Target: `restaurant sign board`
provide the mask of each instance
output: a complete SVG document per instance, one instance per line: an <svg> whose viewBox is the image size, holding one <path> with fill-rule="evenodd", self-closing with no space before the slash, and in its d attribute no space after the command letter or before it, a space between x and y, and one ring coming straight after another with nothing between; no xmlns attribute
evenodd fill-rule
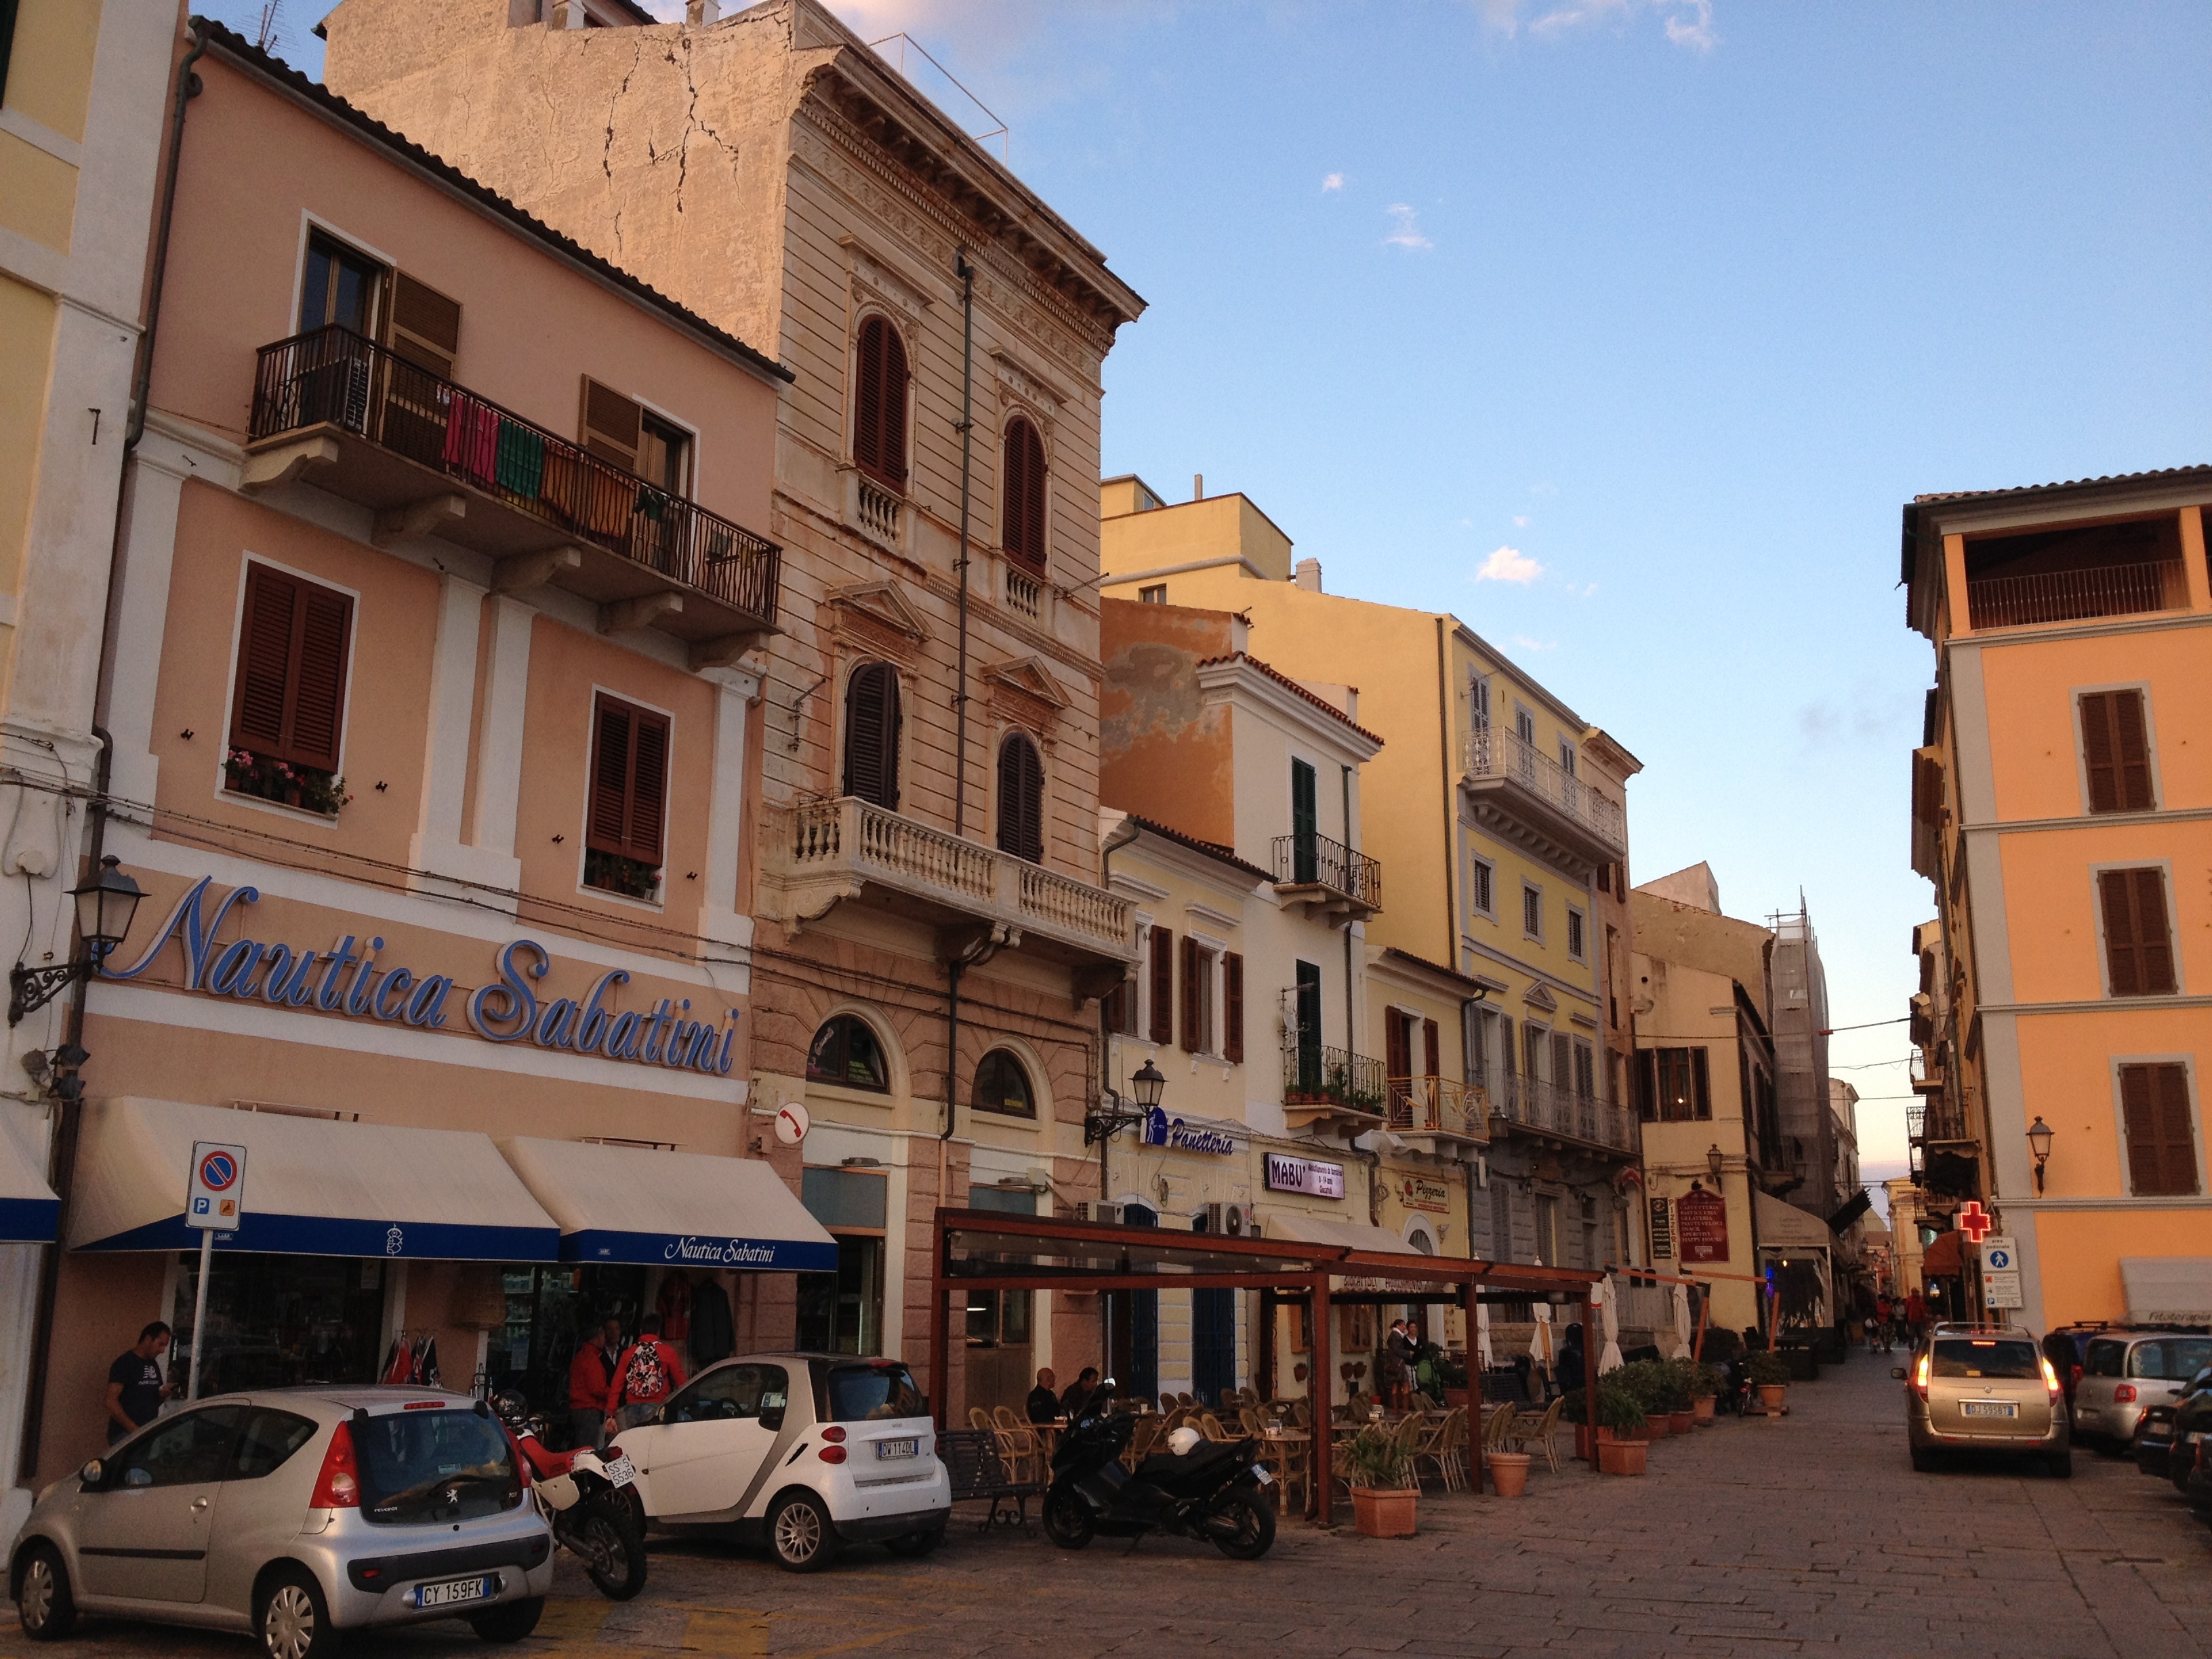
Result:
<svg viewBox="0 0 2212 1659"><path fill-rule="evenodd" d="M1266 1157L1265 1183L1267 1189L1340 1200L1346 1195L1343 1165L1272 1152Z"/></svg>
<svg viewBox="0 0 2212 1659"><path fill-rule="evenodd" d="M1723 1263L1730 1259L1726 1200L1723 1196L1698 1186L1674 1200L1680 1261L1686 1265Z"/></svg>
<svg viewBox="0 0 2212 1659"><path fill-rule="evenodd" d="M1451 1189L1446 1182L1419 1176L1407 1175L1401 1179L1399 1195L1402 1205L1407 1209L1448 1215L1450 1209Z"/></svg>

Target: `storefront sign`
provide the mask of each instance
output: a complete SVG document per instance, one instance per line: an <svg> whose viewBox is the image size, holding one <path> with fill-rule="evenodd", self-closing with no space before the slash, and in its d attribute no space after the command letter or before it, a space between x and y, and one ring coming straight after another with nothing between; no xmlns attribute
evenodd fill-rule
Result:
<svg viewBox="0 0 2212 1659"><path fill-rule="evenodd" d="M1656 1194L1649 1200L1650 1248L1654 1260L1674 1256L1674 1228L1669 1199Z"/></svg>
<svg viewBox="0 0 2212 1659"><path fill-rule="evenodd" d="M1450 1208L1450 1188L1445 1182L1408 1174L1400 1182L1399 1194L1402 1206L1407 1209L1448 1214Z"/></svg>
<svg viewBox="0 0 2212 1659"><path fill-rule="evenodd" d="M216 938L234 905L258 902L258 889L240 886L210 906L210 878L203 878L183 895L138 961L128 968L100 967L101 978L128 981L148 972L173 939L178 946L185 990L429 1030L447 1028L457 983L450 975L377 964L385 939L346 934L327 952L241 938L224 944ZM621 969L602 973L583 998L540 1000L534 985L552 969L551 954L533 939L517 939L498 951L495 979L468 994L459 1012L476 1036L497 1044L526 1040L536 1047L720 1076L731 1074L738 1010L729 1009L727 1025L690 1018L690 1000L662 998L651 1011L617 1010L607 1005L632 975Z"/></svg>
<svg viewBox="0 0 2212 1659"><path fill-rule="evenodd" d="M1266 1156L1265 1184L1269 1190L1297 1193L1332 1199L1342 1199L1345 1194L1343 1166L1272 1152Z"/></svg>
<svg viewBox="0 0 2212 1659"><path fill-rule="evenodd" d="M1685 1264L1724 1263L1730 1258L1726 1201L1721 1195L1698 1187L1674 1200L1681 1261Z"/></svg>
<svg viewBox="0 0 2212 1659"><path fill-rule="evenodd" d="M1234 1154L1237 1149L1233 1136L1225 1131L1188 1126L1180 1117L1170 1121L1163 1109L1156 1106L1150 1109L1144 1125L1144 1144L1191 1152L1224 1156Z"/></svg>

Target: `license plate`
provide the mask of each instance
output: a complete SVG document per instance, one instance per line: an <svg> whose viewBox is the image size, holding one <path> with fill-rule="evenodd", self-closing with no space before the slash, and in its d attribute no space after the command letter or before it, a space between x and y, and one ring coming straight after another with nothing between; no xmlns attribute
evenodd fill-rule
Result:
<svg viewBox="0 0 2212 1659"><path fill-rule="evenodd" d="M489 1599L495 1591L495 1580L489 1577L475 1577L422 1585L415 1591L415 1605L421 1608L444 1607Z"/></svg>
<svg viewBox="0 0 2212 1659"><path fill-rule="evenodd" d="M634 1462L626 1455L608 1461L603 1465L607 1479L617 1487L625 1486L635 1481L637 1473Z"/></svg>
<svg viewBox="0 0 2212 1659"><path fill-rule="evenodd" d="M1961 1414L1967 1417L2012 1419L2018 1415L2017 1403L2008 1401L1966 1401L1961 1403Z"/></svg>
<svg viewBox="0 0 2212 1659"><path fill-rule="evenodd" d="M1263 1467L1255 1466L1253 1472L1258 1483L1263 1486L1272 1484L1273 1479L1270 1472Z"/></svg>
<svg viewBox="0 0 2212 1659"><path fill-rule="evenodd" d="M917 1438L884 1440L876 1443L876 1453L879 1460L913 1458L919 1455L919 1442Z"/></svg>

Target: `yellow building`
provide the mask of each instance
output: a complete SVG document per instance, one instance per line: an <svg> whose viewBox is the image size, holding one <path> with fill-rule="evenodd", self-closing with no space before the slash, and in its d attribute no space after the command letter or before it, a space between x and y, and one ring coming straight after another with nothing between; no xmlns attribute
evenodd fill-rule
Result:
<svg viewBox="0 0 2212 1659"><path fill-rule="evenodd" d="M1936 678L1914 774L1914 867L1936 886L1944 946L1943 1029L1925 1033L1923 1066L1957 1067L1959 1089L1927 1091L1931 1119L1942 1103L1959 1142L1943 1150L1952 1188L1978 1187L2018 1249L2023 1305L2014 1316L2037 1330L2078 1319L2212 1318L2212 1197L2206 1189L2202 1104L2212 1011L2212 597L2203 524L2212 468L2199 467L2084 483L1916 498L1903 509L1902 578L1909 586L1908 623L1936 647Z"/></svg>
<svg viewBox="0 0 2212 1659"><path fill-rule="evenodd" d="M1361 929L1372 993L1354 1012L1353 1057L1382 1071L1397 1056L1409 1075L1486 1088L1494 1139L1479 1175L1468 1231L1447 1246L1498 1259L1584 1267L1641 1258L1624 1175L1636 1164L1638 1137L1626 1090L1626 1000L1607 996L1606 941L1626 966L1626 910L1599 905L1624 890L1627 842L1622 787L1638 763L1454 617L1326 593L1316 562L1294 560L1291 539L1241 494L1170 505L1139 479L1127 476L1102 484L1101 558L1108 598L1236 612L1248 620L1252 653L1298 680L1358 683L1359 721L1386 741L1360 776L1365 807L1359 848L1386 872L1384 903ZM1428 1021L1438 1030L1431 1068Z"/></svg>

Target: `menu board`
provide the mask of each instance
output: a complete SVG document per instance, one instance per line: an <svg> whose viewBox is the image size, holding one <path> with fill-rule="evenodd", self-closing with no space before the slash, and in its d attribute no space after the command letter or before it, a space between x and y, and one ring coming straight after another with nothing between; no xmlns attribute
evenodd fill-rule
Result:
<svg viewBox="0 0 2212 1659"><path fill-rule="evenodd" d="M1723 1263L1730 1259L1726 1200L1720 1194L1698 1187L1676 1198L1674 1204L1680 1261L1686 1265Z"/></svg>

